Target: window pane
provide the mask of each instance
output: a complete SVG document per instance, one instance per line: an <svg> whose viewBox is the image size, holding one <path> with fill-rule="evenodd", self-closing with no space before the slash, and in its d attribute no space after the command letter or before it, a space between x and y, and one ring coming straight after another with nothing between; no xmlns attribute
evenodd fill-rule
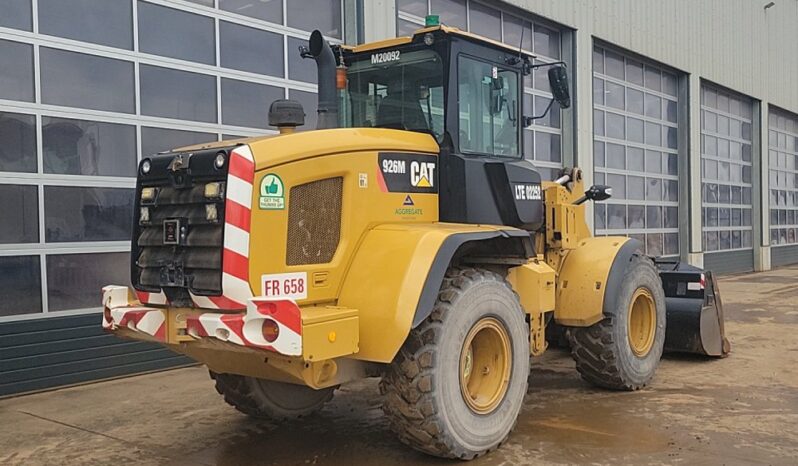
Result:
<svg viewBox="0 0 798 466"><path fill-rule="evenodd" d="M287 40L288 65L289 69L288 77L291 79L313 83L317 83L317 70L314 60L310 59L303 59L300 55L298 49L301 46L308 46L308 41L304 39L300 39L293 37L288 37Z"/></svg>
<svg viewBox="0 0 798 466"><path fill-rule="evenodd" d="M412 36L415 31L423 27L423 26L412 22L397 18L397 30L396 37L408 36Z"/></svg>
<svg viewBox="0 0 798 466"><path fill-rule="evenodd" d="M305 0L303 1L290 1L286 2L287 10L286 14L288 26L307 31L318 29L326 36L342 38L341 0Z"/></svg>
<svg viewBox="0 0 798 466"><path fill-rule="evenodd" d="M35 115L0 112L0 171L27 172L37 172L36 144L36 128Z"/></svg>
<svg viewBox="0 0 798 466"><path fill-rule="evenodd" d="M38 0L39 33L126 49L132 49L133 36L132 27L132 3L128 0Z"/></svg>
<svg viewBox="0 0 798 466"><path fill-rule="evenodd" d="M145 115L215 123L217 118L216 97L216 78L212 76L164 68L148 65L141 65L140 70L141 102L141 113Z"/></svg>
<svg viewBox="0 0 798 466"><path fill-rule="evenodd" d="M451 26L466 30L466 0L431 0L430 5L430 14L439 15L441 23Z"/></svg>
<svg viewBox="0 0 798 466"><path fill-rule="evenodd" d="M188 131L147 127L142 127L141 146L142 144L142 157L143 157L185 146L209 142L217 140L217 135L213 133L209 133Z"/></svg>
<svg viewBox="0 0 798 466"><path fill-rule="evenodd" d="M471 32L499 41L502 41L501 32L502 34L501 23L501 15L499 11L484 5L477 3L470 3L470 18Z"/></svg>
<svg viewBox="0 0 798 466"><path fill-rule="evenodd" d="M504 22L504 42L516 46L521 45L522 35L523 35L523 40L522 48L531 51L533 38L531 23L511 15L505 13L503 16ZM523 28L523 34L522 33L522 26Z"/></svg>
<svg viewBox="0 0 798 466"><path fill-rule="evenodd" d="M427 16L427 0L397 0L396 3L397 9L402 12L409 13L421 17Z"/></svg>
<svg viewBox="0 0 798 466"><path fill-rule="evenodd" d="M220 21L220 57L221 65L228 68L280 77L284 77L283 35L247 27L227 22Z"/></svg>
<svg viewBox="0 0 798 466"><path fill-rule="evenodd" d="M536 132L535 135L534 160L545 161L560 162L560 135L541 132Z"/></svg>
<svg viewBox="0 0 798 466"><path fill-rule="evenodd" d="M550 58L559 59L560 55L559 32L538 25L534 25L534 52L539 55L545 56Z"/></svg>
<svg viewBox="0 0 798 466"><path fill-rule="evenodd" d="M545 117L534 120L534 124L540 126L544 126L556 128L560 128L560 116L561 114L559 105L553 104L549 109L548 113ZM542 115L548 106L551 100L551 97L534 96L534 115ZM531 96L530 94L525 94L524 97Z"/></svg>
<svg viewBox="0 0 798 466"><path fill-rule="evenodd" d="M268 128L268 112L270 104L275 100L284 98L284 89L276 87L223 78L221 84L222 100L222 122L227 125L244 126L260 128Z"/></svg>
<svg viewBox="0 0 798 466"><path fill-rule="evenodd" d="M314 93L289 89L289 98L299 101L302 104L305 115L305 125L298 128L298 130L311 130L316 128L317 122L317 109L318 99L317 94Z"/></svg>
<svg viewBox="0 0 798 466"><path fill-rule="evenodd" d="M43 136L43 154L44 172L49 173L84 175L121 176L136 176L136 143L135 126L119 124L49 117L44 116L42 120Z"/></svg>
<svg viewBox="0 0 798 466"><path fill-rule="evenodd" d="M40 260L39 256L11 256L7 257L0 257L0 294L3 298L0 302L0 316L9 316L42 312L41 293L41 279Z"/></svg>
<svg viewBox="0 0 798 466"><path fill-rule="evenodd" d="M139 1L138 5L139 43L139 50L143 52L208 64L215 64L215 51L214 20L211 18L157 5Z"/></svg>
<svg viewBox="0 0 798 466"><path fill-rule="evenodd" d="M518 146L518 124L510 119L509 112L496 110L494 102L501 101L509 108L517 105L518 87L518 74L513 71L499 69L491 64L460 55L458 59L458 110L461 116L459 145L460 150L480 154L515 156L519 155Z"/></svg>
<svg viewBox="0 0 798 466"><path fill-rule="evenodd" d="M4 0L2 8L3 13L0 17L0 27L5 27L31 31L32 25L31 0Z"/></svg>
<svg viewBox="0 0 798 466"><path fill-rule="evenodd" d="M135 112L134 99L133 63L124 61L73 52L40 47L42 99L43 103L129 113Z"/></svg>
<svg viewBox="0 0 798 466"><path fill-rule="evenodd" d="M46 242L103 241L130 241L133 204L133 189L44 186Z"/></svg>
<svg viewBox="0 0 798 466"><path fill-rule="evenodd" d="M102 287L111 283L119 285L126 285L130 283L129 273L130 269L127 265L130 260L130 254L126 252L114 253L75 254L49 255L46 258L49 311L56 311L80 309L99 308L101 304L98 293Z"/></svg>
<svg viewBox="0 0 798 466"><path fill-rule="evenodd" d="M39 241L38 200L38 186L24 185L12 185L0 184L0 224L0 244L27 243L35 243Z"/></svg>
<svg viewBox="0 0 798 466"><path fill-rule="evenodd" d="M245 0L219 0L219 8L223 10L279 24L283 23L282 1Z"/></svg>
<svg viewBox="0 0 798 466"><path fill-rule="evenodd" d="M26 44L4 40L0 40L0 99L28 101L32 102L34 98L33 63L33 46Z"/></svg>

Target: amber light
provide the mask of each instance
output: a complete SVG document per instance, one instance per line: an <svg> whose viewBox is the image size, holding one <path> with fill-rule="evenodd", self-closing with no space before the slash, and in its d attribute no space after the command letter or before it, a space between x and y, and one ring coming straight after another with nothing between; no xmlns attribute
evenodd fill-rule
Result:
<svg viewBox="0 0 798 466"><path fill-rule="evenodd" d="M265 319L262 325L262 333L263 337L267 342L272 343L278 338L279 334L279 327L277 323L273 320L269 319Z"/></svg>
<svg viewBox="0 0 798 466"><path fill-rule="evenodd" d="M338 67L336 70L336 86L338 90L342 90L346 89L347 81L347 77L346 68L342 67Z"/></svg>

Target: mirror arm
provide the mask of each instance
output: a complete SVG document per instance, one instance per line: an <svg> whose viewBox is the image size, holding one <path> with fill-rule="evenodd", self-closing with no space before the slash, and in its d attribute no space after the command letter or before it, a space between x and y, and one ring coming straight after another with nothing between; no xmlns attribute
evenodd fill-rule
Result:
<svg viewBox="0 0 798 466"><path fill-rule="evenodd" d="M558 62L544 63L534 64L530 65L530 69L535 69L545 67L553 66L557 65L561 65L567 69L567 65L565 62L561 61L556 61Z"/></svg>
<svg viewBox="0 0 798 466"><path fill-rule="evenodd" d="M524 122L523 120L524 127L530 126L534 120L541 119L547 116L554 102L554 98L550 99L550 100L548 105L542 114L537 116L523 116Z"/></svg>

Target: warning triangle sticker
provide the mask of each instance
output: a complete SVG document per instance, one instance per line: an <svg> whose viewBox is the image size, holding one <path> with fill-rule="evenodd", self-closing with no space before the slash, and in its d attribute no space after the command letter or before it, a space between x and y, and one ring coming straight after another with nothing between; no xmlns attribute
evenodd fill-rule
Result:
<svg viewBox="0 0 798 466"><path fill-rule="evenodd" d="M404 206L414 206L414 202L411 197L410 195L407 195L403 203Z"/></svg>
<svg viewBox="0 0 798 466"><path fill-rule="evenodd" d="M427 178L422 176L416 185L416 187L431 187L431 185L428 179Z"/></svg>

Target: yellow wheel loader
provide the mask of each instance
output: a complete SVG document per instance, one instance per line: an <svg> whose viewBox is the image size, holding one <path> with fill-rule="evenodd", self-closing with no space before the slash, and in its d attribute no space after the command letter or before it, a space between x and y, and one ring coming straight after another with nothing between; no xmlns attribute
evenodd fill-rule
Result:
<svg viewBox="0 0 798 466"><path fill-rule="evenodd" d="M526 394L531 358L546 351L546 328L564 328L578 369L586 381L609 389L637 390L651 381L664 348L721 356L728 352L718 291L710 274L683 264L647 258L639 241L625 237L592 237L585 221L585 202L608 199L610 186L584 187L580 169L565 169L557 180L543 181L532 163L524 159L522 129L534 119L523 100L523 80L538 66L529 53L453 28L432 24L411 36L357 46L330 46L316 30L301 53L318 64L318 129L295 133L306 115L298 102L276 101L268 117L281 134L188 147L146 157L139 164L131 258L132 285L103 288L103 327L122 337L159 342L208 366L217 389L227 402L248 415L278 419L308 415L329 400L339 385L365 377L379 376L385 414L400 440L414 448L439 457L470 459L497 448L511 433ZM566 108L570 105L565 67L557 63L547 71L556 104ZM671 307L677 327L669 325Z"/></svg>

